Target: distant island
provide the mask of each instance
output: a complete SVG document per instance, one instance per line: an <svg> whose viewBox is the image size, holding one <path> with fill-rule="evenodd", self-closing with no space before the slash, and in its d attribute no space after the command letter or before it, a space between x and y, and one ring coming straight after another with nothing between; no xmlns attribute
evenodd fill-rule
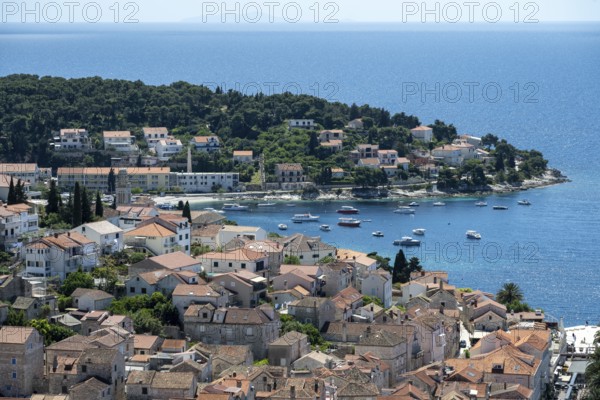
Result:
<svg viewBox="0 0 600 400"><path fill-rule="evenodd" d="M358 197L398 195L435 195L517 190L566 181L560 171L548 169L548 162L539 151L518 149L492 132L477 136L459 134L456 127L439 120L427 126L421 124L418 117L370 106L332 102L313 96L286 93L267 96L263 94L250 95L179 82L158 86L147 85L140 81L113 80L96 77L72 79L31 75L11 75L0 78L0 161L7 163L36 163L41 167L50 167L54 176L59 168L72 167L160 167L173 172L237 174L226 184L185 187L177 180L167 179L158 187L135 187L133 192L166 193L171 194L205 192L219 193L253 191L269 193L280 190L296 192L312 198L327 193L347 194Z"/></svg>

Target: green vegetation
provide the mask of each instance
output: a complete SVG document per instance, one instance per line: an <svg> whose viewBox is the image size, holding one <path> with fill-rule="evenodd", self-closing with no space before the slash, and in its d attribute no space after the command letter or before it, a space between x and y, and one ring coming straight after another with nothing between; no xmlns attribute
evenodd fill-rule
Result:
<svg viewBox="0 0 600 400"><path fill-rule="evenodd" d="M308 337L309 343L314 347L322 348L327 346L328 343L324 340L319 331L316 327L309 323L301 323L297 321L293 317L289 315L284 314L280 316L281 324L281 333L284 334L291 331L294 331L306 334Z"/></svg>
<svg viewBox="0 0 600 400"><path fill-rule="evenodd" d="M43 336L44 340L44 345L48 346L54 343L75 335L74 331L66 327L59 325L51 324L45 319L36 319L29 321L29 326L34 328Z"/></svg>
<svg viewBox="0 0 600 400"><path fill-rule="evenodd" d="M496 296L496 300L507 307L507 311L521 312L526 311L532 311L531 307L526 303L524 301L524 296L522 291L519 286L515 283L509 282L510 283L505 283L499 291Z"/></svg>
<svg viewBox="0 0 600 400"><path fill-rule="evenodd" d="M298 256L291 255L287 255L284 257L284 261L283 264L294 265L302 265Z"/></svg>
<svg viewBox="0 0 600 400"><path fill-rule="evenodd" d="M363 297L363 304L366 305L373 303L383 308L384 306L383 302L378 297L365 295Z"/></svg>
<svg viewBox="0 0 600 400"><path fill-rule="evenodd" d="M7 196L7 204L9 205L23 203L27 200L27 196L25 193L25 182L21 182L19 178L15 186L12 176L10 179L9 190Z"/></svg>
<svg viewBox="0 0 600 400"><path fill-rule="evenodd" d="M77 271L69 274L63 282L60 288L60 293L65 296L69 296L78 288L94 288L94 281L92 275L88 273L84 272L80 269Z"/></svg>
<svg viewBox="0 0 600 400"><path fill-rule="evenodd" d="M189 201L186 201L183 208L182 213L182 217L183 217L187 218L189 223L193 222L192 221L190 203L189 205Z"/></svg>
<svg viewBox="0 0 600 400"><path fill-rule="evenodd" d="M411 273L414 272L422 271L422 267L420 261L417 257L412 257L408 262L402 249L396 255L392 272L392 283L405 283L409 281Z"/></svg>
<svg viewBox="0 0 600 400"><path fill-rule="evenodd" d="M121 298L112 302L109 309L113 314L126 315L130 316L133 321L136 333L150 333L156 335L162 334L163 329L165 325L179 325L179 317L178 312L170 300L160 292L154 292L152 296L142 295Z"/></svg>

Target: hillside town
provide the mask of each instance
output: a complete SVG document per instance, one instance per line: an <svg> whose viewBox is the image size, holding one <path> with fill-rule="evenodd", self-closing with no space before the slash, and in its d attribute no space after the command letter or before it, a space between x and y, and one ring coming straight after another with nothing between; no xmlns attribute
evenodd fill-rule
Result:
<svg viewBox="0 0 600 400"><path fill-rule="evenodd" d="M454 286L447 272L421 266L418 259L391 267L374 255L342 248L299 233L288 236L275 235L258 226L239 226L218 212L163 209L144 193L178 188L187 193L245 190L237 173L171 172L170 168L156 164L183 150L181 141L173 138L165 128L144 128L144 138L155 155L141 156L130 132L104 131L104 147L124 153L112 167L60 167L55 171L32 164L0 164L0 245L5 256L0 283L0 377L0 395L7 397L41 399L221 399L376 400L531 399L552 398L557 390L574 390L583 379L580 363L593 351L593 327L585 327L571 338L561 322L545 316L543 310L517 311L499 300L495 294ZM397 152L362 142L350 154L355 165L382 170L389 178L414 167L433 174L439 162L458 167L470 159L493 162L476 137L467 136L415 158L399 157ZM275 164L276 182L262 182L266 188L299 189L307 183L301 163ZM91 144L85 129L63 129L56 138L53 151L85 152ZM346 137L342 130L322 130L318 135L320 145L335 153ZM218 136L198 136L190 142L196 151L217 152L221 144ZM72 213L72 226L48 223L49 216L62 212ZM431 141L432 128L418 127L411 132L418 140ZM255 161L251 150L234 151L235 163ZM289 120L290 128L312 130L314 120ZM359 129L361 120L354 120L348 126ZM343 178L345 172L331 170Z"/></svg>

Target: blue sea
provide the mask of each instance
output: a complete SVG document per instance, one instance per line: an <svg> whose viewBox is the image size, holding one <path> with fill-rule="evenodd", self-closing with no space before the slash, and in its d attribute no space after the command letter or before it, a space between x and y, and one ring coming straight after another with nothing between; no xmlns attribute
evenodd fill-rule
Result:
<svg viewBox="0 0 600 400"><path fill-rule="evenodd" d="M439 118L458 127L459 132L477 135L493 133L522 148L539 148L554 166L573 179L571 183L516 194L488 197L489 208L474 207L475 199L447 200L447 207L435 207L424 201L414 216L393 214L394 202L357 202L361 219L373 219L358 229L342 229L335 225L339 216L334 212L343 202L299 203L293 208L281 204L268 210L256 209L232 217L242 224L258 224L273 232L279 223L288 223L289 231L319 235L337 245L393 257L398 249L391 242L415 228L427 228L421 248L407 251L420 257L428 269L448 269L452 284L495 292L504 282L515 281L523 288L527 302L557 318L564 317L566 325L600 322L600 203L598 150L600 145L600 24L541 24L527 29L513 26L385 30L378 27L313 31L209 31L192 26L148 25L116 30L105 26L0 26L0 75L23 73L69 77L99 76L143 81L151 85L183 81L251 92L280 93L284 90L315 95L342 102L373 105L417 115L424 124ZM319 232L317 224L293 224L288 220L294 213L307 211L321 215L321 223L331 224L332 232ZM478 230L484 238L476 245L465 240L466 229ZM533 206L517 206L516 201L526 196ZM492 211L493 204L509 205L508 211ZM371 231L383 230L384 238L374 238Z"/></svg>

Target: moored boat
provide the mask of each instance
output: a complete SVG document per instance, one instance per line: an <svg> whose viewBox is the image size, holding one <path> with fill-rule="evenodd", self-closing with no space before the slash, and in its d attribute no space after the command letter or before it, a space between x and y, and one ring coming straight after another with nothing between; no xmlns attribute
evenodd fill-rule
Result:
<svg viewBox="0 0 600 400"><path fill-rule="evenodd" d="M525 199L517 201L518 205L525 205L527 206L532 204L527 200Z"/></svg>
<svg viewBox="0 0 600 400"><path fill-rule="evenodd" d="M409 236L405 236L398 240L394 240L393 244L396 245L409 247L407 246L420 246L421 243L420 240L414 239Z"/></svg>
<svg viewBox="0 0 600 400"><path fill-rule="evenodd" d="M417 202L412 202L408 204L410 205L408 206L413 207L417 207L421 205Z"/></svg>
<svg viewBox="0 0 600 400"><path fill-rule="evenodd" d="M286 230L288 229L287 225L282 223L283 224L279 224L278 227L281 230Z"/></svg>
<svg viewBox="0 0 600 400"><path fill-rule="evenodd" d="M413 229L412 232L413 234L421 236L425 235L426 230L423 228L415 228L417 229Z"/></svg>
<svg viewBox="0 0 600 400"><path fill-rule="evenodd" d="M415 209L412 208L407 206L400 206L392 212L402 214L413 214L415 213Z"/></svg>
<svg viewBox="0 0 600 400"><path fill-rule="evenodd" d="M480 207L485 207L487 206L487 202L481 201L479 201L475 203L475 206Z"/></svg>
<svg viewBox="0 0 600 400"><path fill-rule="evenodd" d="M361 222L360 220L353 218L339 218L338 224L339 226L352 227L359 227Z"/></svg>
<svg viewBox="0 0 600 400"><path fill-rule="evenodd" d="M356 214L360 211L359 210L351 206L342 206L341 208L337 210L337 213L344 214Z"/></svg>
<svg viewBox="0 0 600 400"><path fill-rule="evenodd" d="M331 231L331 229L329 225L324 224L320 226L320 230L325 231Z"/></svg>
<svg viewBox="0 0 600 400"><path fill-rule="evenodd" d="M261 203L257 204L257 207L272 207L276 205L276 203L273 203L270 202L266 203Z"/></svg>
<svg viewBox="0 0 600 400"><path fill-rule="evenodd" d="M250 208L249 207L245 205L241 205L237 203L231 203L227 204L224 204L224 207L223 205L222 210L227 211L246 211Z"/></svg>
<svg viewBox="0 0 600 400"><path fill-rule="evenodd" d="M466 237L470 239L474 239L478 240L481 239L481 235L477 232L473 230L470 230L466 231Z"/></svg>
<svg viewBox="0 0 600 400"><path fill-rule="evenodd" d="M495 205L493 206L493 210L507 210L508 208L507 206Z"/></svg>
<svg viewBox="0 0 600 400"><path fill-rule="evenodd" d="M434 201L433 206L446 206L446 203L444 202L435 202Z"/></svg>
<svg viewBox="0 0 600 400"><path fill-rule="evenodd" d="M383 232L379 231L375 231L371 234L375 237L382 237L384 236Z"/></svg>
<svg viewBox="0 0 600 400"><path fill-rule="evenodd" d="M313 215L309 213L304 213L306 214L296 214L292 217L292 221L295 222L314 222L318 221L320 217L318 216Z"/></svg>

